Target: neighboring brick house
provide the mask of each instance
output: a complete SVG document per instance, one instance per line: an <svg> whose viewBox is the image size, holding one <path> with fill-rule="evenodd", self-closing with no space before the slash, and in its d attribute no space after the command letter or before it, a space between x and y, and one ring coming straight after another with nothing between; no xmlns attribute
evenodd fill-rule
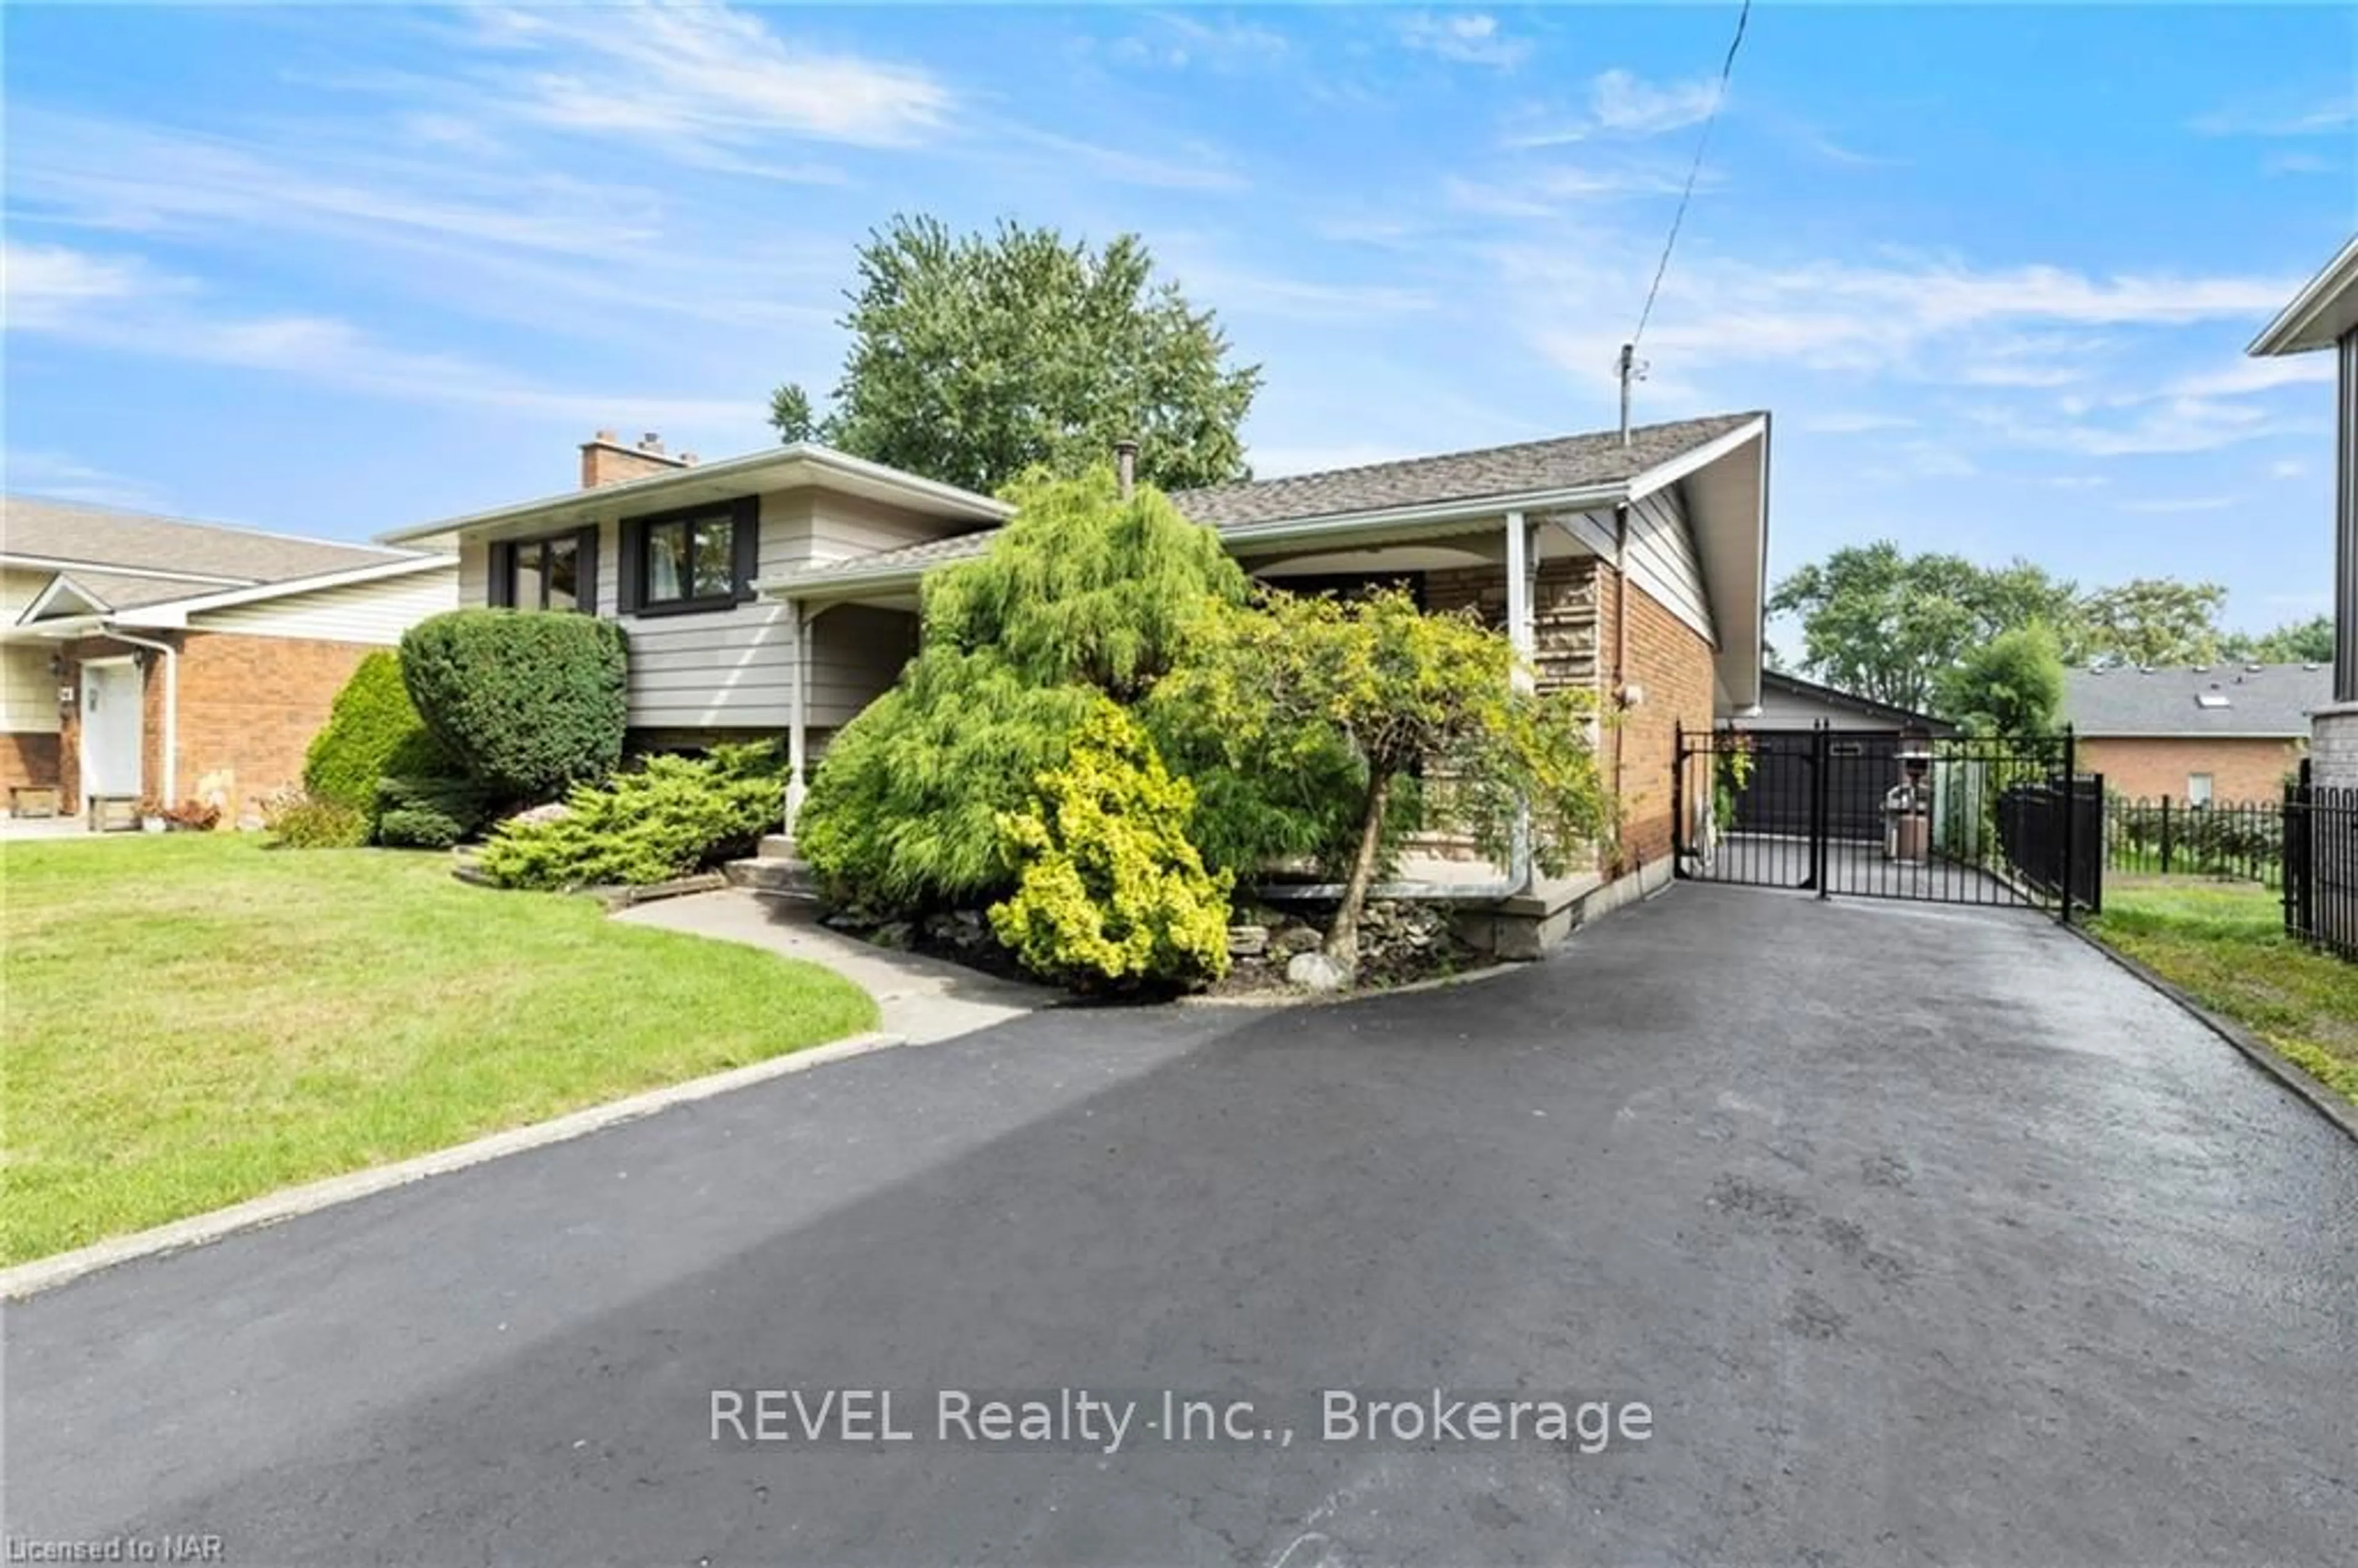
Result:
<svg viewBox="0 0 2358 1568"><path fill-rule="evenodd" d="M2170 800L2184 805L2277 800L2309 744L2311 714L2331 701L2331 672L2320 665L2223 665L2198 668L2143 669L2132 666L2068 671L2063 716L2077 732L2079 770L2103 774L2107 791L2135 799Z"/></svg>
<svg viewBox="0 0 2358 1568"><path fill-rule="evenodd" d="M1672 800L1676 728L1699 732L1758 701L1765 585L1768 416L1751 412L1177 492L1178 509L1218 532L1248 571L1271 583L1409 579L1432 609L1472 604L1526 651L1537 681L1593 690L1604 713L1599 760L1625 810L1617 860L1599 872L1637 871L1647 888L1669 878L1676 816L1708 811L1708 790L1699 775L1686 802ZM632 448L602 431L583 448L579 490L385 535L386 541L457 548L463 603L566 606L617 618L631 633L630 724L642 744L784 733L791 756L788 828L813 757L832 732L888 687L914 645L920 580L929 569L980 554L1011 510L1002 503L806 442L701 465L649 436ZM1456 872L1455 890L1535 902L1549 920L1563 904L1519 865Z"/></svg>
<svg viewBox="0 0 2358 1568"><path fill-rule="evenodd" d="M395 644L407 625L457 603L457 564L447 555L308 539L14 495L0 502L0 788L11 811L51 804L66 816L108 801L117 820L140 805L202 800L249 821L265 794L298 782L305 751L345 680L368 651Z"/></svg>

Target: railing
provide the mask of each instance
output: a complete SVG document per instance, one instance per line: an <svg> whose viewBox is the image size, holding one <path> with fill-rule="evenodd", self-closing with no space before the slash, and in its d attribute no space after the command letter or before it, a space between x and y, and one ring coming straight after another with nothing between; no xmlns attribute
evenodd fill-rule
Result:
<svg viewBox="0 0 2358 1568"><path fill-rule="evenodd" d="M2106 869L2125 873L2242 880L2281 888L2285 875L2286 806L2276 801L2216 802L2196 805L2167 798L2127 798L2114 795L2105 803L2104 834Z"/></svg>
<svg viewBox="0 0 2358 1568"><path fill-rule="evenodd" d="M2283 884L2286 928L2290 935L2349 959L2358 960L2358 789L2326 787L2312 783L2309 763L2303 762L2297 782L2288 786L2282 809L2285 846Z"/></svg>

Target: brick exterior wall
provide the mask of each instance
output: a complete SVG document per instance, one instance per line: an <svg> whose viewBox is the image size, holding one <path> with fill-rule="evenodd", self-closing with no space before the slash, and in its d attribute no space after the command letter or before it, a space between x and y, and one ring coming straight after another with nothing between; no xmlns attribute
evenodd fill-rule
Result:
<svg viewBox="0 0 2358 1568"><path fill-rule="evenodd" d="M23 785L56 786L59 782L60 737L56 732L27 732L0 733L0 803L5 803L8 788Z"/></svg>
<svg viewBox="0 0 2358 1568"><path fill-rule="evenodd" d="M1609 785L1617 785L1623 813L1618 872L1629 873L1669 858L1674 849L1677 803L1673 794L1678 730L1708 734L1714 723L1714 659L1711 643L1637 585L1627 582L1608 566L1600 566L1603 610L1600 618L1608 701L1618 687L1634 684L1644 690L1641 702L1618 711L1618 720L1606 733L1603 758ZM1691 819L1710 791L1702 769L1687 781L1686 808ZM1617 682L1611 667L1625 602L1628 622L1624 665Z"/></svg>
<svg viewBox="0 0 2358 1568"><path fill-rule="evenodd" d="M235 822L274 790L299 783L305 752L324 722L335 696L373 646L331 641L192 632L174 635L179 646L177 791L181 799L205 799L222 805L225 822ZM159 656L146 672L143 707L143 793L160 801L163 790L164 678ZM59 736L59 778L68 812L80 811L79 708L64 712ZM65 645L69 680L80 690L81 660L137 651L103 639L86 639Z"/></svg>
<svg viewBox="0 0 2358 1568"><path fill-rule="evenodd" d="M2189 774L2201 773L2212 775L2212 798L2220 802L2274 801L2281 797L2285 776L2296 767L2304 749L2298 741L2257 739L2129 738L2081 738L2076 750L2081 771L2103 773L2107 790L2132 798L2187 800Z"/></svg>

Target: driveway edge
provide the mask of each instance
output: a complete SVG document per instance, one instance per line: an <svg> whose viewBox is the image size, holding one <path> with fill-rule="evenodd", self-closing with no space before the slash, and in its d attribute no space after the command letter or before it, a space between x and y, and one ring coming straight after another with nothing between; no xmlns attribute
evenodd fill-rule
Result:
<svg viewBox="0 0 2358 1568"><path fill-rule="evenodd" d="M2118 951L2076 925L2064 928L2173 1002L2244 1054L2253 1064L2279 1081L2353 1141L2358 1141L2358 1108L2324 1086L2248 1029L2208 1008L2180 987L2137 959Z"/></svg>
<svg viewBox="0 0 2358 1568"><path fill-rule="evenodd" d="M20 1300L119 1264L209 1244L243 1231L262 1227L429 1178L570 1140L662 1111L819 1066L906 1044L901 1035L871 1032L621 1098L397 1162L281 1189L242 1203L0 1271L0 1300Z"/></svg>

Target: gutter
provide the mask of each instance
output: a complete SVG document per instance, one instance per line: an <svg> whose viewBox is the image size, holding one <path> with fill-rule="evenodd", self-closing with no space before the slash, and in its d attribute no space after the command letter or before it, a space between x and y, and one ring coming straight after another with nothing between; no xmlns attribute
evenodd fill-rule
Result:
<svg viewBox="0 0 2358 1568"><path fill-rule="evenodd" d="M101 633L112 639L162 654L165 671L162 804L168 808L178 805L177 784L177 748L178 649L168 642L148 639L124 631L114 622L104 622Z"/></svg>

